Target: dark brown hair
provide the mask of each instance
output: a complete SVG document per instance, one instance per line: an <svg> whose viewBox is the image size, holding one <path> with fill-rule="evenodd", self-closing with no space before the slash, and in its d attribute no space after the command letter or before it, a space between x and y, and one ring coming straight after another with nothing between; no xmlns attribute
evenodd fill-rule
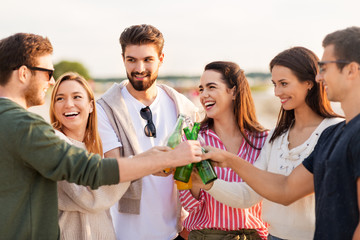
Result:
<svg viewBox="0 0 360 240"><path fill-rule="evenodd" d="M53 50L52 46L48 38L43 37L38 35L26 33L18 33L0 40L0 85L5 86L8 82L10 78L12 71L24 65L29 66L35 66L35 68L38 63L36 58L43 56L47 54L52 54Z"/></svg>
<svg viewBox="0 0 360 240"><path fill-rule="evenodd" d="M334 53L335 57L339 60L346 60L351 62L354 61L360 64L360 27L354 27L350 27L343 30L339 30L329 34L324 38L323 43L323 47L330 45L334 45ZM337 63L338 67L341 71L346 64L342 63Z"/></svg>
<svg viewBox="0 0 360 240"><path fill-rule="evenodd" d="M162 34L158 29L151 25L143 24L141 25L134 25L127 28L123 31L121 35L119 40L121 45L122 50L122 54L124 54L125 50L128 45L135 45L154 44L156 47L158 51L158 55L160 56L162 52L164 44L164 39Z"/></svg>
<svg viewBox="0 0 360 240"><path fill-rule="evenodd" d="M322 84L315 81L316 76L318 72L318 68L317 63L319 59L312 51L303 47L293 47L280 53L271 60L270 65L270 71L272 71L275 66L282 66L290 69L292 72L300 82L304 82L309 81L313 83L313 87L309 90L305 99L306 104L318 115L325 118L340 117L332 109L329 101L326 96L325 90ZM288 130L295 119L294 110L285 110L281 107L278 117L277 123L273 133L269 141L272 142Z"/></svg>
<svg viewBox="0 0 360 240"><path fill-rule="evenodd" d="M249 85L243 70L239 66L239 65L233 62L217 61L216 62L212 62L206 65L204 71L208 70L212 70L220 73L222 76L223 81L224 81L229 89L235 88L234 92L235 98L234 103L234 107L233 111L241 133L243 137L250 146L257 149L250 141L245 133L245 129L249 134L260 133L267 130L258 122L255 111L255 107ZM201 124L202 127L207 126L210 128L213 127L213 119L209 118L206 115Z"/></svg>

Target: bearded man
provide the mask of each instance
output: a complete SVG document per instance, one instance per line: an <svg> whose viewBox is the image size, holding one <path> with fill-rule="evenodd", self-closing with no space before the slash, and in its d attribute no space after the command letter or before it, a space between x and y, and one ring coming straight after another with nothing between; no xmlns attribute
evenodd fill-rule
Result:
<svg viewBox="0 0 360 240"><path fill-rule="evenodd" d="M128 79L114 85L97 101L98 107L99 130L103 145L104 154L107 158L111 156L126 157L138 154L154 146L164 145L166 138L172 131L177 119L178 114L182 113L191 117L193 121L197 120L197 109L192 102L169 86L156 83L159 68L163 62L164 56L163 49L164 41L162 33L155 27L143 24L131 26L125 29L120 36L120 42L122 49L122 55ZM178 234L182 228L181 223L182 213L172 175L160 173L147 176L133 182L118 203L110 209L116 234L118 239L152 239L169 240L177 238L182 239Z"/></svg>

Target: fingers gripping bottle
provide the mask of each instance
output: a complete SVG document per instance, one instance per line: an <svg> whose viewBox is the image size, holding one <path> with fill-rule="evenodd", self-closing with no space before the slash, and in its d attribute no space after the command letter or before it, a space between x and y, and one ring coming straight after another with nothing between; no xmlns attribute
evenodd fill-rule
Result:
<svg viewBox="0 0 360 240"><path fill-rule="evenodd" d="M211 161L207 159L199 162L195 164L195 165L202 180L204 184L207 184L217 179L217 176L210 162ZM196 122L193 127L191 134L192 140L199 140L200 144L204 147L205 143L204 139L200 136L198 136L198 134L200 130L200 123ZM202 152L205 153L206 151L202 146Z"/></svg>
<svg viewBox="0 0 360 240"><path fill-rule="evenodd" d="M193 164L191 164L178 168L177 169L177 173L175 170L174 177L175 181L178 190L187 190L192 188L192 184L191 173L193 168ZM183 128L184 132L189 132L189 134L191 134L189 129L193 127L193 123L190 117L187 116L185 119L185 123L187 127ZM188 179L188 181L186 182L180 180L175 180L177 179L186 179L184 180ZM189 136L191 135L187 135L185 136ZM188 138L189 140L192 138Z"/></svg>
<svg viewBox="0 0 360 240"><path fill-rule="evenodd" d="M173 149L178 145L181 143L182 137L182 132L183 124L185 120L185 115L181 114L179 114L177 121L175 125L174 129L168 138L165 145ZM168 173L170 172L170 168L167 168L163 170L164 173Z"/></svg>
<svg viewBox="0 0 360 240"><path fill-rule="evenodd" d="M183 183L188 183L190 178L193 167L193 164L191 163L185 166L177 167L174 174L174 179L178 181L185 182ZM185 129L184 127L184 133L189 132L189 130L187 126Z"/></svg>

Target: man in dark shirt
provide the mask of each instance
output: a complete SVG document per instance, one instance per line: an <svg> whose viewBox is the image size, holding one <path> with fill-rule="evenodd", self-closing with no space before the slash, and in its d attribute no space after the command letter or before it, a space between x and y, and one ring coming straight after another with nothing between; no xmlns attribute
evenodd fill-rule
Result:
<svg viewBox="0 0 360 240"><path fill-rule="evenodd" d="M326 35L323 43L324 51L322 59L319 63L320 70L316 80L323 83L330 101L340 102L345 115L345 121L330 127L323 132L312 154L288 176L275 174L258 169L244 161L240 161L237 157L225 151L219 152L214 151L204 155L203 159L210 158L219 162L227 162L254 190L267 199L281 204L288 205L305 196L315 191L316 207L316 226L314 239L342 239L360 239L359 213L360 191L360 87L360 27L352 27Z"/></svg>
<svg viewBox="0 0 360 240"><path fill-rule="evenodd" d="M191 162L200 161L201 150L199 143L194 141L182 143L172 151L165 147L157 147L131 158L110 158L101 160L100 155L90 154L85 151L70 145L56 137L53 128L39 116L26 110L28 107L44 104L45 93L49 87L55 83L53 76L53 65L51 60L52 46L49 40L38 35L19 33L0 40L0 204L0 239L58 239L59 235L57 203L57 181L64 180L75 183L88 186L95 189L102 185L107 185L134 180L147 175L158 172L165 168L185 165Z"/></svg>

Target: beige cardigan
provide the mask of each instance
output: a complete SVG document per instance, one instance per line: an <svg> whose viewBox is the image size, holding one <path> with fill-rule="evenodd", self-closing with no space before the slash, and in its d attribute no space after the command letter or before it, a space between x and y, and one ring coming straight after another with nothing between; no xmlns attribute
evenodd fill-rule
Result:
<svg viewBox="0 0 360 240"><path fill-rule="evenodd" d="M120 149L120 156L125 157L141 153L138 140L137 141L135 130L129 115L125 101L121 93L121 89L130 83L127 79L120 83L116 83L102 95L102 97L96 101L105 111L112 126L117 136L121 140L122 146ZM119 212L130 214L140 214L140 206L142 187L142 178L131 182L130 186L119 202L118 207ZM157 84L157 86L164 90L169 97L174 101L177 114L182 113L190 117L194 121L199 119L197 107L188 99L183 95L179 93L171 87L161 84ZM178 225L178 231L182 229L182 222L186 216L182 210L180 202L178 201Z"/></svg>
<svg viewBox="0 0 360 240"><path fill-rule="evenodd" d="M108 186L103 186L95 190L90 189L89 187L81 186L65 181L58 182L58 197L59 217L60 235L61 239L76 240L93 240L97 239L106 240L112 240L116 239L109 208L117 202L122 196L129 186L129 182ZM72 140L71 143L67 137L56 130L58 136L66 141L80 148L86 149L84 143Z"/></svg>

